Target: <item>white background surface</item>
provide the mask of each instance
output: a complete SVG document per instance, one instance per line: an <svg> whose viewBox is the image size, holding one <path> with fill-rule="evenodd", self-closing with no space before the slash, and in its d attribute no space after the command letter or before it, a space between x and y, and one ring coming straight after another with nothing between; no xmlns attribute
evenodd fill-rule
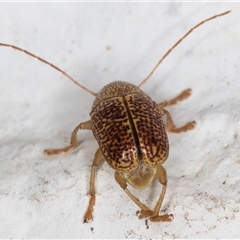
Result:
<svg viewBox="0 0 240 240"><path fill-rule="evenodd" d="M172 213L175 217L172 223L148 223L148 229L144 220L138 220L135 213L138 209L114 180L114 172L105 162L99 169L96 177L97 199L94 211L94 222L83 224L83 216L89 200L87 195L91 164L97 145L90 131L79 132L80 145L74 152L49 158L43 154L43 149L51 147L62 147L68 143L72 131L80 122L88 120L93 97L76 86L58 72L22 53L6 48L0 48L0 223L0 236L10 238L139 238L227 238L240 237L239 223L240 219L239 207L240 201L240 154L239 150L240 116L239 110L240 98L240 67L239 39L240 3L101 3L53 3L49 4L37 3L0 3L0 41L20 46L52 62L95 92L113 80L124 80L138 85L169 47L191 27L200 21L215 14L228 10L234 10L229 15L217 19L202 26L191 34L177 49L173 51L143 88L155 101L160 102L172 98L188 87L192 88L193 93L190 98L168 109L171 113L176 125L180 126L191 120L196 120L197 126L193 131L180 134L169 134L170 145L171 149L169 159L164 165L168 173L169 185L162 209L166 213ZM150 206L155 205L161 186L155 181L151 187L143 191L134 191L139 198Z"/></svg>

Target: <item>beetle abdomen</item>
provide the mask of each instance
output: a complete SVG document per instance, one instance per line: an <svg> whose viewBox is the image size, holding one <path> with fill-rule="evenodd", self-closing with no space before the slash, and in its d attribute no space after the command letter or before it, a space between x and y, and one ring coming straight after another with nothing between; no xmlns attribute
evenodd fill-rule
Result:
<svg viewBox="0 0 240 240"><path fill-rule="evenodd" d="M108 164L115 170L125 172L131 171L137 168L139 161L143 161L146 166L152 167L163 163L167 159L168 153L168 141L164 124L163 123L161 113L157 104L149 97L141 91L137 91L138 87L130 85L135 87L134 92L128 92L117 97L114 96L105 98L98 100L98 104L96 105L91 113L92 129L94 135ZM124 85L129 83L120 82Z"/></svg>

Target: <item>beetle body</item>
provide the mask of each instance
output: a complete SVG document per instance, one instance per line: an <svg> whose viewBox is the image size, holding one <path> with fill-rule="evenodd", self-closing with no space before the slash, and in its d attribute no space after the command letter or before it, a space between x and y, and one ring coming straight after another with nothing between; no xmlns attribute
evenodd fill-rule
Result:
<svg viewBox="0 0 240 240"><path fill-rule="evenodd" d="M167 159L169 150L168 140L160 109L157 103L155 102L138 87L126 82L120 81L115 81L105 86L97 95L92 107L91 114L92 130L104 157L110 166L115 170L129 176L136 172L135 176L145 171L151 180L147 181L148 184L134 184L131 180L131 178L127 178L129 183L134 187L139 189L147 187L153 179L150 172L154 173L152 169L161 164Z"/></svg>
<svg viewBox="0 0 240 240"><path fill-rule="evenodd" d="M185 90L181 94L167 102L163 102L158 104L151 99L148 95L143 92L140 88L152 75L161 63L180 42L190 34L195 29L206 22L229 13L231 11L227 11L223 13L215 15L202 21L193 27L166 52L146 78L137 86L121 81L116 81L109 84L104 87L97 93L93 92L75 80L61 69L49 62L23 49L13 45L0 42L0 46L10 47L16 50L21 51L49 65L64 75L70 80L84 90L96 97L90 113L91 119L85 122L80 123L74 130L72 134L70 144L64 148L56 149L46 149L44 152L49 155L53 155L69 151L78 145L77 134L78 130L86 129L91 130L99 145L97 150L91 167L90 186L89 194L90 198L87 210L84 216L84 223L93 219L93 209L96 200L95 181L95 175L96 169L100 162L105 159L108 163L115 171L115 180L131 199L141 210L136 212L140 218L148 218L152 221L172 221L173 214L158 215L167 189L167 174L162 164L167 160L169 152L169 145L166 130L176 133L184 132L193 129L195 125L195 121L189 122L183 126L177 128L174 124L170 114L164 107L172 105L189 97L191 93L190 89ZM137 189L142 189L148 187L155 177L163 187L153 211L145 205L128 190L127 183ZM166 116L166 129L163 122L162 116Z"/></svg>

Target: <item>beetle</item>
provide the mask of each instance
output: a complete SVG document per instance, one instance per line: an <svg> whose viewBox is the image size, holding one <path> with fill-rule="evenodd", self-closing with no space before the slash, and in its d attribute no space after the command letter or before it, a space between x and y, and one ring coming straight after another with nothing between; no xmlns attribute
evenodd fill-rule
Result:
<svg viewBox="0 0 240 240"><path fill-rule="evenodd" d="M179 43L191 33L195 29L206 22L229 13L231 11L227 11L223 13L215 15L202 21L193 27L166 52L146 78L138 86L122 81L115 81L106 85L97 93L95 93L79 83L61 69L49 62L23 49L16 46L0 42L0 46L10 47L23 52L49 65L60 72L77 85L95 97L90 114L91 119L81 123L75 128L71 136L71 140L69 145L63 148L57 149L47 149L43 152L48 155L54 155L70 151L77 146L77 132L83 129L87 129L91 130L98 143L99 147L96 152L94 158L91 168L90 185L90 198L87 210L84 216L84 222L90 222L93 218L93 208L95 204L95 173L99 163L105 159L110 166L115 170L115 180L132 200L140 209L137 214L140 219L146 218L154 222L164 221L169 223L173 218L173 214L158 215L167 189L167 175L166 171L162 165L167 159L169 154L169 144L166 131L177 133L184 132L193 129L195 125L195 121L190 122L179 128L175 126L170 114L165 108L187 98L191 95L191 90L187 89L170 101L164 102L158 104L154 101L144 92L140 88L152 75L161 63ZM145 205L128 190L128 184L137 189L143 189L149 186L152 182L154 178L157 178L162 186L162 190L155 206L152 210ZM162 116L166 116L166 128L163 120Z"/></svg>

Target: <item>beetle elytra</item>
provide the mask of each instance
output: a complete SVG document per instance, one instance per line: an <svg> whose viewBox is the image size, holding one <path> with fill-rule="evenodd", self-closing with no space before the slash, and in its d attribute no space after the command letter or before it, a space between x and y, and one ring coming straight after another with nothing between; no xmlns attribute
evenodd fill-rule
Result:
<svg viewBox="0 0 240 240"><path fill-rule="evenodd" d="M95 204L95 175L96 169L100 162L105 159L110 166L115 170L115 180L132 200L140 209L137 214L140 219L145 218L155 222L164 221L172 221L173 214L159 214L166 190L167 186L167 174L162 164L167 160L169 152L169 145L166 130L172 132L178 133L187 131L193 129L195 125L194 120L181 127L177 128L174 124L170 114L164 107L172 105L187 98L191 95L191 90L187 89L170 101L164 102L158 104L154 101L145 93L140 88L152 75L161 63L179 43L191 33L195 29L206 22L218 17L228 14L231 11L226 12L213 16L202 21L193 27L168 50L148 75L138 86L122 81L116 81L108 84L97 93L91 91L76 81L61 69L39 57L21 48L10 44L0 43L0 46L10 47L23 52L51 66L64 75L84 90L88 92L95 97L90 114L91 119L85 122L80 123L74 130L71 136L71 140L69 145L60 149L46 149L44 152L48 155L54 155L69 151L77 145L77 134L78 130L85 129L91 130L98 143L99 147L96 152L94 158L91 168L90 185L90 198L87 210L84 216L84 222L90 222L93 218L93 208ZM142 189L148 187L152 182L154 178L158 179L162 186L162 190L155 206L152 210L144 204L130 192L127 186L129 184L136 189ZM166 116L166 128L163 122L162 116Z"/></svg>

